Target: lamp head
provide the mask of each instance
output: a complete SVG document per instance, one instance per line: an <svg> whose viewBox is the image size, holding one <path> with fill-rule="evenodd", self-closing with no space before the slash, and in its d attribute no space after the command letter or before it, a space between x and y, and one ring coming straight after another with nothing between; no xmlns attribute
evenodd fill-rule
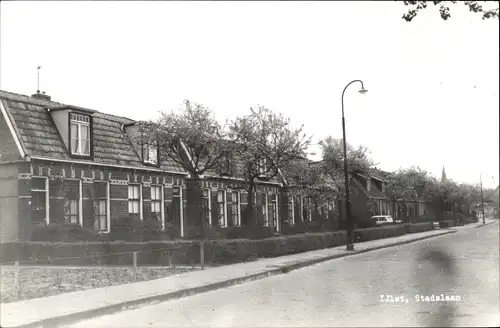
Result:
<svg viewBox="0 0 500 328"><path fill-rule="evenodd" d="M363 85L359 91L359 93L364 94L369 90L367 90L365 89Z"/></svg>

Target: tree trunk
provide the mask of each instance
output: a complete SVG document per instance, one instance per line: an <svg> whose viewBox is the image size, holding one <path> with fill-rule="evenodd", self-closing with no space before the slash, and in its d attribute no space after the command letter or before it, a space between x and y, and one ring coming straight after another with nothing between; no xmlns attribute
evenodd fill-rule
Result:
<svg viewBox="0 0 500 328"><path fill-rule="evenodd" d="M254 191L255 187L253 179L252 178L249 182L248 187L247 202L247 206L242 216L242 225L249 226L253 226L255 223L255 216L254 195Z"/></svg>
<svg viewBox="0 0 500 328"><path fill-rule="evenodd" d="M188 197L187 206L187 230L188 232L190 227L196 227L200 229L200 233L204 236L205 229L206 225L206 219L207 214L203 206L203 191L202 187L201 180L199 176L195 176L191 179L186 180L187 188L187 199Z"/></svg>

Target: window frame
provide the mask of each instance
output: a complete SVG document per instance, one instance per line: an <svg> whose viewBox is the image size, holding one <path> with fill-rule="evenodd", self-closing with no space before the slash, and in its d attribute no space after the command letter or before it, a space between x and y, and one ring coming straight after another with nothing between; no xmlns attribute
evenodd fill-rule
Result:
<svg viewBox="0 0 500 328"><path fill-rule="evenodd" d="M143 187L141 183L130 183L126 186L128 186L128 193L127 197L128 213L130 215L134 215L139 214L139 218L142 222L143 218L143 202L142 187ZM138 202L138 213L131 213L130 210L130 203L131 201ZM138 197L140 198L131 198L130 195L130 187L138 187Z"/></svg>
<svg viewBox="0 0 500 328"><path fill-rule="evenodd" d="M223 227L227 227L227 193L225 189L219 189L216 194L218 207L217 215L218 223L217 221L218 226ZM219 200L219 195L222 195L222 201ZM223 213L221 218L221 209Z"/></svg>
<svg viewBox="0 0 500 328"><path fill-rule="evenodd" d="M74 111L69 111L68 114L68 155L74 158L92 159L94 155L93 142L93 116L87 113L83 113ZM81 141L81 126L88 126L89 130L88 143L89 141L89 154L84 154L76 152L74 154L72 147L72 125L75 124L78 126L77 130L78 150L82 146ZM84 122L72 119L73 115L80 115L88 118L90 122Z"/></svg>
<svg viewBox="0 0 500 328"><path fill-rule="evenodd" d="M142 162L143 164L147 166L160 167L160 150L159 145L153 146L155 145L147 145L143 144L144 145L141 145L142 158L141 156ZM152 152L156 152L156 157L155 161L149 160L149 156Z"/></svg>
<svg viewBox="0 0 500 328"><path fill-rule="evenodd" d="M79 197L77 201L78 215L78 224L83 227L83 190L82 181L81 179L71 178L65 178L64 177L63 182L64 201L66 201L66 193L64 187L64 182L67 181L77 181L78 183L78 191ZM66 214L65 212L63 216L65 220L66 223Z"/></svg>
<svg viewBox="0 0 500 328"><path fill-rule="evenodd" d="M105 199L99 197L95 197L97 198L92 201L96 200L100 201L105 200L106 208L106 230L96 230L94 226L94 228L97 232L102 233L109 233L111 230L111 213L110 204L111 206L110 197L110 183L109 181L99 180L94 180L94 184L104 184L106 189L105 198Z"/></svg>
<svg viewBox="0 0 500 328"><path fill-rule="evenodd" d="M231 190L231 218L233 222L231 223L235 226L239 226L241 225L240 200L240 192L238 191L233 190L232 192ZM235 218L235 214L236 216L236 221Z"/></svg>
<svg viewBox="0 0 500 328"><path fill-rule="evenodd" d="M160 218L161 214L161 210L162 194L162 189L161 185L153 185L153 183L150 187L151 196L150 200L151 206L151 214L155 214L159 216ZM158 207L158 211L154 211L154 207ZM155 198L153 198L153 194L155 193ZM153 189L154 190L156 191L153 193Z"/></svg>
<svg viewBox="0 0 500 328"><path fill-rule="evenodd" d="M295 210L294 195L290 193L288 197L288 216L289 224L293 226L294 224L295 226Z"/></svg>
<svg viewBox="0 0 500 328"><path fill-rule="evenodd" d="M48 177L40 176L32 176L31 179L41 179L45 180L44 182L45 186L45 190L43 192L45 192L45 218L44 220L47 225L51 224L50 223L50 204L49 183L49 179ZM30 202L30 217L31 219L32 205L32 193L35 192L42 192L41 190L33 190L32 184L31 183L30 192L31 199Z"/></svg>

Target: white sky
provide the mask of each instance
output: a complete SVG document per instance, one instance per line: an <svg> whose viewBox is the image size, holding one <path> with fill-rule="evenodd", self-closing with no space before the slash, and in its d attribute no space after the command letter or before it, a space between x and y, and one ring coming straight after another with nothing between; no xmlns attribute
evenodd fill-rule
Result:
<svg viewBox="0 0 500 328"><path fill-rule="evenodd" d="M439 177L444 164L448 177L461 182L477 183L482 170L484 187L495 187L499 181L499 20L482 20L461 5L452 5L450 21L442 21L436 8L431 7L409 23L400 18L405 11L402 3L392 2L65 2L3 2L0 19L0 89L29 95L36 91L36 66L41 65L41 89L58 101L136 119L156 118L158 111L178 108L184 99L202 103L213 109L221 120L246 113L251 106L263 105L291 117L297 126L303 123L307 132L317 140L330 135L341 138L341 94L345 85L353 79L362 79L369 92L363 96L358 93L359 85L350 86L344 97L348 143L368 146L381 169L392 170L417 164Z"/></svg>

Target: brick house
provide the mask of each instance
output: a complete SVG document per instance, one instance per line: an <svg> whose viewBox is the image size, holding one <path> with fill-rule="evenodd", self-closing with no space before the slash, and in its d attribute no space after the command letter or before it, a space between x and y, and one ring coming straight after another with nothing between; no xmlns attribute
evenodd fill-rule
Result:
<svg viewBox="0 0 500 328"><path fill-rule="evenodd" d="M50 97L38 92L30 97L0 90L0 136L2 141L0 145L0 242L9 242L28 239L31 225L35 223L51 223L76 224L105 233L110 231L112 221L127 216L135 216L142 219L155 215L163 226L178 226L182 235L185 227L185 180L187 173L178 165L169 161L157 161L158 156L149 150L138 152L129 139L127 129L134 122L129 119L52 101Z"/></svg>
<svg viewBox="0 0 500 328"><path fill-rule="evenodd" d="M338 195L330 191L323 191L317 190L308 192L307 188L299 172L292 173L291 171L282 170L283 184L283 217L282 219L285 224L294 225L301 222L317 222L325 220L335 223L338 221L340 213L339 210L339 202ZM304 167L315 168L320 168L323 161L312 161L305 158L299 159Z"/></svg>
<svg viewBox="0 0 500 328"><path fill-rule="evenodd" d="M237 156L233 154L228 154L219 162L219 167L206 170L201 178L202 194L203 218L209 227L225 228L242 225L242 216L248 204L248 186L244 176L242 175L244 162ZM283 187L282 176L279 175L267 181L258 179L255 181L254 198L254 204L257 210L262 214L264 226L273 227L276 233L280 231L281 223L280 219L282 202L282 191ZM191 192L191 186L190 182L195 182L191 179L187 179L188 190L187 195L188 207L195 206ZM190 215L190 226L199 226L197 218ZM186 166L193 162L186 151L185 153L185 158ZM204 161L202 157L199 161Z"/></svg>

